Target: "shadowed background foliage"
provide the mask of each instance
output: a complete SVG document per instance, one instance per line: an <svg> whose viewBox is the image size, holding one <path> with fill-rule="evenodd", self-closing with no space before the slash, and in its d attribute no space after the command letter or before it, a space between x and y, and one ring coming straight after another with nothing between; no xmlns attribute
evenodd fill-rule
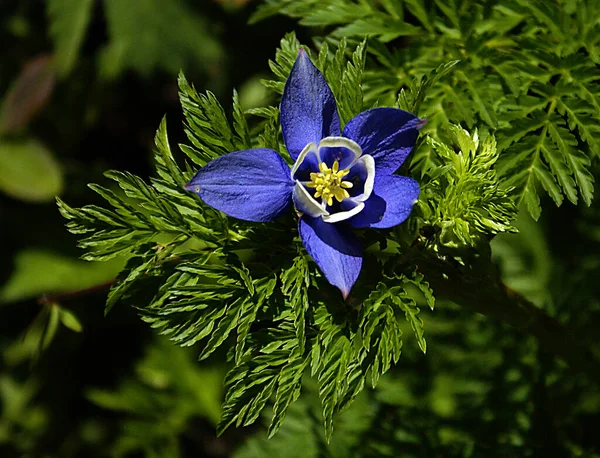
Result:
<svg viewBox="0 0 600 458"><path fill-rule="evenodd" d="M258 81L269 74L268 63L285 33L294 29L303 43L330 30L327 25L307 28L284 16L270 17L252 26L247 22L257 3L240 0L193 1L125 0L4 0L0 5L0 236L3 258L0 268L0 456L247 457L278 456L600 456L600 445L595 426L600 420L599 383L569 369L528 337L507 326L439 300L435 312L423 311L429 352L423 356L405 323L406 341L399 364L383 377L376 391L366 390L338 420L331 444L324 439L317 387L309 380L299 401L293 405L280 432L268 442L264 425L230 429L218 439L215 432L223 398L224 350L205 361L197 362L198 348L179 348L152 332L131 308L117 307L104 317L106 293L125 260L96 264L81 261L75 238L66 231L53 199L57 194L74 206L98 202L86 186L88 182L106 182L101 173L108 169L126 170L146 178L152 171L151 153L154 132L166 112L172 147L184 139L176 76L181 69L199 91L212 90L220 100L228 100L235 86L245 110L274 101ZM577 331L582 341L594 342L600 319L597 277L600 272L600 210L595 202L588 208L566 204L556 209L547 197L541 219L535 223L525 212L516 223L521 233L498 236L492 246L506 284ZM404 49L408 44L403 36L385 41L390 49Z"/></svg>

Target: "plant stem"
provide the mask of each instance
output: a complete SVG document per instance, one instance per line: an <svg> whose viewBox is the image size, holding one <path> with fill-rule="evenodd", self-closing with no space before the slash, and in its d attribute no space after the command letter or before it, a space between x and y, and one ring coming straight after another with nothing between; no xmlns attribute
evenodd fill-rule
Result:
<svg viewBox="0 0 600 458"><path fill-rule="evenodd" d="M43 295L37 299L38 304L51 304L57 302L74 298L97 292L102 291L108 290L110 287L118 282L118 279L114 279L104 283L96 285L90 287L68 292L63 293L59 293L52 295Z"/></svg>

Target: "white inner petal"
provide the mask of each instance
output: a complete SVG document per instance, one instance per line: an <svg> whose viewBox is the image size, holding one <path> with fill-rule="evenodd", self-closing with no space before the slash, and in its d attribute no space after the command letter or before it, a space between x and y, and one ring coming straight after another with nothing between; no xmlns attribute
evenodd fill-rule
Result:
<svg viewBox="0 0 600 458"><path fill-rule="evenodd" d="M348 219L362 211L365 205L363 202L359 202L358 205L350 210L322 216L323 221L330 223L334 223Z"/></svg>
<svg viewBox="0 0 600 458"><path fill-rule="evenodd" d="M316 154L318 162L321 162L317 147L314 142L309 142L299 155L291 170L291 177L293 181L296 172L300 166L303 162L305 158L310 152L314 152Z"/></svg>
<svg viewBox="0 0 600 458"><path fill-rule="evenodd" d="M342 147L346 148L351 151L354 155L354 159L349 165L344 168L349 169L358 161L362 154L362 149L357 143L350 139L343 137L336 137L332 136L322 139L319 143L319 147L318 152L323 147Z"/></svg>
<svg viewBox="0 0 600 458"><path fill-rule="evenodd" d="M298 210L313 217L321 216L325 222L334 223L346 220L359 213L363 210L365 206L364 202L369 198L373 190L375 174L375 166L374 159L369 155L362 155L362 149L356 142L344 137L326 137L319 142L318 146L312 142L306 145L300 154L291 170L291 176L295 183L295 197ZM350 150L354 156L349 165L344 167L347 171L360 162L365 168L367 175L364 185L363 193L350 199L344 199L352 201L355 205L352 209L331 214L327 210L326 201L319 202L313 197L306 187L309 182L302 182L294 178L298 170L309 154L314 154L317 164L321 163L321 156L320 152L321 148L330 148L333 147L341 147Z"/></svg>
<svg viewBox="0 0 600 458"><path fill-rule="evenodd" d="M325 208L325 205L318 202L313 198L304 186L297 180L295 186L296 198L303 207L297 209L301 211L308 214L313 217L322 216L328 216L329 214Z"/></svg>
<svg viewBox="0 0 600 458"><path fill-rule="evenodd" d="M355 162L362 162L366 169L367 173L367 177L364 184L364 189L362 194L353 197L353 200L359 202L363 202L367 200L370 196L373 190L374 181L375 177L375 165L373 157L369 155L364 155Z"/></svg>

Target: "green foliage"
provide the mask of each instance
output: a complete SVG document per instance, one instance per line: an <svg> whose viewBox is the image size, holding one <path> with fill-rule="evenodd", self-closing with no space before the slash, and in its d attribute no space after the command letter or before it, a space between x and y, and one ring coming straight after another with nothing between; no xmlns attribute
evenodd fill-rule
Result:
<svg viewBox="0 0 600 458"><path fill-rule="evenodd" d="M282 13L297 18L301 18L300 23L306 26L334 26L341 25L332 32L332 36L336 37L355 36L376 36L383 42L388 42L400 37L414 35L420 32L419 28L403 22L401 9L389 2L381 2L385 12L378 11L369 3L360 1L330 0L308 0L297 2L286 0L268 0L259 7L251 20L255 22L277 13Z"/></svg>
<svg viewBox="0 0 600 458"><path fill-rule="evenodd" d="M39 311L33 320L22 334L20 338L7 347L3 355L3 359L8 366L17 366L25 362L35 363L39 361L52 345L58 335L67 328L69 332L81 333L83 330L83 326L77 315L72 311L55 302L45 299L40 301L40 307Z"/></svg>
<svg viewBox="0 0 600 458"><path fill-rule="evenodd" d="M285 83L295 61L300 47L300 43L293 32L288 34L281 40L280 47L276 50L275 61L269 60L269 66L276 79L272 80L261 80L262 83L268 88L279 94L282 94L284 89Z"/></svg>
<svg viewBox="0 0 600 458"><path fill-rule="evenodd" d="M108 0L105 4L111 42L102 57L105 70L108 75L117 73L124 67L134 68L145 74L158 67L166 69L173 73L184 67L189 60L193 59L206 65L218 58L222 49L207 31L210 27L205 20L195 14L180 0L172 1L166 3L155 0L143 0L134 2L136 9L132 10L132 4L118 0ZM159 9L162 14L154 14ZM147 29L152 29L153 33L148 33Z"/></svg>
<svg viewBox="0 0 600 458"><path fill-rule="evenodd" d="M123 433L116 438L107 451L110 456L130 456L135 453L144 453L144 456L152 456L174 458L182 456L182 448L176 437L186 431L188 422L192 419L200 417L206 418L212 423L216 423L220 414L220 402L222 387L223 369L218 367L199 367L195 360L193 351L188 350L184 351L163 340L156 339L136 366L134 375L126 378L114 389L90 388L86 394L90 401L105 410L122 413L123 417L119 426Z"/></svg>
<svg viewBox="0 0 600 458"><path fill-rule="evenodd" d="M597 455L593 447L580 441L582 431L594 432L582 426L581 419L596 415L600 405L596 380L580 377L552 358L531 339L499 323L476 314L467 314L459 307L442 300L436 307L436 319L427 322L428 345L437 350L428 352L427 358L418 358L418 348L408 345L403 348L402 363L382 376L375 391L364 390L339 418L331 444L327 444L320 429L315 427L320 407L316 387L307 380L301 399L288 411L288 416L278 435L268 440L262 436L251 436L237 453L236 458L268 456L298 456L297 451L302 449L304 457L420 457L424 455L457 457L512 456ZM594 324L581 320L579 332L587 334L590 343L594 343L599 310L594 297L599 286L586 281L599 267L596 243L589 244L590 230L599 228L596 210L588 228L570 229L568 237L579 237L589 243L565 248L569 253L577 249L570 262L587 265L584 273L571 265L547 239L537 223L524 213L516 223L520 233L501 235L493 241L494 256L501 269L503 280L518 294L524 294L539 306L563 315L592 318ZM569 400L558 406L556 399Z"/></svg>
<svg viewBox="0 0 600 458"><path fill-rule="evenodd" d="M241 354L244 350L243 344L248 333L250 325L265 300L272 292L275 285L274 279L267 278L256 281L251 280L248 270L243 267L202 265L209 260L205 257L199 257L179 264L175 271L159 289L153 301L141 311L142 317L177 343L184 346L191 345L210 336L200 355L200 359L205 358L224 342L230 333L239 326L238 335L240 344L237 349ZM236 358L241 360L241 355Z"/></svg>
<svg viewBox="0 0 600 458"><path fill-rule="evenodd" d="M334 54L330 53L327 43L323 43L319 55L315 60L315 64L325 76L335 96L342 126L357 114L363 110L362 78L366 59L366 41L359 44L352 53L350 61L346 58L349 51L347 41L342 37ZM277 79L271 80L262 80L264 86L282 95L287 77L297 56L300 44L294 33L289 33L281 41L281 47L277 50L275 60L269 62L269 66ZM310 49L304 49L310 53Z"/></svg>
<svg viewBox="0 0 600 458"><path fill-rule="evenodd" d="M100 55L101 76L105 78L114 78L127 69L133 69L146 76L158 68L174 73L191 63L196 63L205 70L222 56L221 45L213 36L209 22L190 8L184 0L176 0L165 3L155 0L140 0L136 1L106 0L103 4L109 35L109 43ZM47 12L50 23L51 35L54 42L58 71L63 76L69 73L74 67L90 21L94 4L93 0L48 0L47 5Z"/></svg>
<svg viewBox="0 0 600 458"><path fill-rule="evenodd" d="M107 260L119 255L140 251L144 252L144 268L149 268L155 263L168 258L174 250L196 234L206 245L213 246L215 241L220 239L221 231L208 223L207 219L215 216L216 212L207 209L207 215L200 212L192 213L197 205L193 197L184 191L180 184L185 182L183 172L177 167L171 154L166 135L166 123L164 119L156 139L156 148L157 167L160 178L155 179L152 187L140 178L128 173L114 172L107 172L105 176L117 182L124 196L100 185L89 185L92 189L105 199L114 209L114 211L91 205L77 210L70 207L58 199L59 208L63 216L70 221L67 226L70 231L76 234L93 234L82 239L78 245L87 251L84 260ZM156 249L149 254L147 244L153 242ZM164 244L155 244L160 241L160 236Z"/></svg>
<svg viewBox="0 0 600 458"><path fill-rule="evenodd" d="M419 203L426 225L435 227L440 231L439 236L440 243L445 246L455 248L486 243L490 235L495 235L502 232L514 232L511 222L516 218L517 209L513 201L509 196L510 189L501 189L494 166L499 156L494 137L488 136L481 141L476 131L471 135L459 126L449 126L450 140L448 144L439 142L429 137L426 145L419 150L413 159L416 169L420 169L425 181ZM430 154L435 156L434 162L429 161ZM457 151L453 150L452 145L456 145Z"/></svg>
<svg viewBox="0 0 600 458"><path fill-rule="evenodd" d="M551 306L552 301L550 288L552 279L552 259L542 229L526 214L521 214L515 224L519 231L518 236L503 234L495 238L491 244L494 257L502 269L504 283L508 286L521 294L541 308L546 308Z"/></svg>
<svg viewBox="0 0 600 458"><path fill-rule="evenodd" d="M111 281L123 267L124 263L122 259L117 259L104 263L91 263L44 251L30 249L19 252L15 261L15 268L10 278L0 288L0 304L31 298L45 294L62 293L89 288Z"/></svg>
<svg viewBox="0 0 600 458"><path fill-rule="evenodd" d="M597 68L599 49L597 17L600 9L597 2L584 0L536 2L513 0L507 2L463 0L448 2L397 1L373 2L267 0L255 13L255 21L278 13L299 19L301 24L309 26L325 26L329 40L370 38L369 50L377 63L365 72L366 103L391 104L400 89L399 107L408 109L412 108L429 120L427 130L436 138L438 128L453 122L483 131L494 129L501 155L498 170L503 184L516 204L525 203L530 214L536 219L540 216L540 185L559 206L566 196L573 204L580 198L589 206L593 195L593 178L589 170L591 160L599 154L599 129L595 120L600 117L600 97ZM456 70L431 87L425 98L418 91L428 80L417 83L429 73L434 81L447 72L454 60L461 60ZM401 36L407 36L407 47L387 47L386 42Z"/></svg>
<svg viewBox="0 0 600 458"><path fill-rule="evenodd" d="M554 430L537 415L537 409L549 406L540 394L546 389L556 394L577 389L561 369L554 367L541 369L526 355L534 350L530 341L495 327L493 323L470 317L470 324L461 319L458 310L445 308L443 322L430 331L430 340L445 342L445 351L418 361L408 348L403 356L404 364L382 377L376 391L365 390L339 419L332 442L327 444L320 429L314 427L319 406L314 387L307 383L304 396L289 410L287 421L277 436L268 440L260 436L250 437L237 453L236 458L269 456L338 457L419 457L427 454L453 457L512 456L527 453L543 456L559 449L554 442L545 448L536 435ZM542 382L537 378L543 373L557 377L569 386ZM572 424L565 416L557 419L562 425ZM473 422L482 426L473 428Z"/></svg>
<svg viewBox="0 0 600 458"><path fill-rule="evenodd" d="M61 192L63 185L63 173L52 153L44 145L33 139L16 139L12 140L0 138L0 190L9 195L30 202L38 202L52 201L53 197Z"/></svg>
<svg viewBox="0 0 600 458"><path fill-rule="evenodd" d="M293 322L285 320L278 323L278 328L269 328L249 335L248 349L243 361L229 372L225 380L226 393L222 416L217 432L222 433L226 428L235 422L236 426L246 426L254 422L271 397L275 397L274 413L269 430L269 435L275 434L281 425L288 406L297 399L300 393L300 382L307 364L307 358L294 352L294 347L297 343L295 339L295 331L291 326Z"/></svg>
<svg viewBox="0 0 600 458"><path fill-rule="evenodd" d="M298 343L298 353L303 354L305 349L306 318L306 314L309 308L308 289L310 282L310 278L308 264L305 257L297 256L292 267L282 272L281 278L282 284L282 291L289 301L294 314L294 324L296 331L296 336Z"/></svg>
<svg viewBox="0 0 600 458"><path fill-rule="evenodd" d="M390 368L392 363L397 363L400 356L402 331L399 325L398 319L399 315L404 314L413 331L419 347L421 351L426 352L426 343L424 337L423 321L418 315L420 311L414 296L411 286L416 286L425 296L428 305L433 309L434 303L432 292L422 275L415 273L410 277L403 276L387 280L378 284L377 289L373 291L363 305L360 328L362 335L364 351L368 352L365 359L371 378L371 382L373 389L377 384L380 376L386 373Z"/></svg>
<svg viewBox="0 0 600 458"><path fill-rule="evenodd" d="M0 276L8 281L0 289L0 343L0 456L142 456L174 458L199 454L228 455L240 441L248 439L236 457L597 456L598 442L595 426L600 408L597 381L554 359L547 349L596 356L599 323L600 223L599 209L567 204L557 210L552 200L591 204L599 146L599 8L593 0L270 0L257 3L256 19L279 13L297 18L307 27L300 36L317 37L308 53L332 86L343 124L365 108L394 105L425 118L417 147L399 173L417 179L422 191L407 223L387 230L355 230L364 251L364 268L347 302L325 280L299 241L294 212L271 224L251 224L228 218L182 188L199 166L232 151L263 146L280 152L289 162L280 134L278 100L301 44L292 33L284 38L270 65L274 75L263 81L273 107L244 102L243 85L231 104L219 102L214 82L228 84L219 63L236 61L211 37L215 32L234 41L221 10L244 1L193 2L48 0L46 7L54 53L27 62L20 76L6 89L0 112L0 191L0 227L9 257ZM69 158L80 141L78 124L95 133L98 120L119 121L105 107L144 106L104 97L112 85L94 85L95 68L106 78L133 68L122 92L136 93L137 75L179 70L183 65L188 76L198 69L213 77L213 94L179 76L186 145L171 149L164 119L157 133L152 178L114 171L99 185L91 185L94 206L71 207L82 197L76 187L97 165L78 171L76 160L57 168L53 154L28 138L43 138L45 145ZM39 8L25 2L14 12L0 5L3 31L13 44L0 76L10 75L45 40ZM51 230L52 217L44 206L28 204L37 217L22 220L20 200L43 202L62 189L59 208L79 240L86 260L74 262L59 254L62 241ZM552 339L563 323L570 327L573 338L543 348L528 333ZM149 78L142 93L166 101L173 88ZM260 43L252 48L251 65L229 69L239 80L258 70ZM45 105L54 86L55 71L70 78L56 87L68 96L59 106ZM521 333L474 312L499 309ZM104 321L95 304L110 283ZM536 312L522 320L509 319L528 304ZM126 136L139 140L134 126L141 115L130 118ZM19 247L26 245L52 242L52 251ZM240 6L234 20L237 28L247 8ZM254 425L241 431L229 426ZM85 41L85 56L76 60Z"/></svg>
<svg viewBox="0 0 600 458"><path fill-rule="evenodd" d="M194 87L189 85L182 73L179 78L180 97L186 122L185 131L191 146L182 145L182 149L194 163L201 166L221 155L240 149L246 149L250 147L248 127L242 113L237 94L234 92L234 119L233 130L222 107L212 92L204 94L198 94Z"/></svg>
<svg viewBox="0 0 600 458"><path fill-rule="evenodd" d="M30 445L47 426L50 421L47 413L40 404L35 402L35 398L39 395L40 383L33 380L22 383L7 374L1 374L0 379L0 402L2 406L2 416L0 420L0 445L5 445L12 442L19 451L26 451Z"/></svg>
<svg viewBox="0 0 600 458"><path fill-rule="evenodd" d="M59 74L64 75L68 74L72 69L75 63L85 35L91 16L94 4L94 0L48 0L47 5L47 11L51 25L50 31L55 44L56 64Z"/></svg>
<svg viewBox="0 0 600 458"><path fill-rule="evenodd" d="M423 289L432 305L433 295L423 278L415 275L394 277L390 286L383 283L370 295L366 286L364 305L353 311L336 293L321 295L320 288L311 288L314 282L322 283L295 235L290 235L286 218L266 226L250 225L225 218L182 188L193 172L188 166L184 172L176 162L170 149L164 119L156 136L155 159L158 177L147 182L129 173L107 172L106 176L119 184L119 192L97 185L90 185L113 209L90 206L75 210L59 200L59 207L71 232L82 235L79 246L86 250L85 260L106 260L125 254L131 258L108 295L107 311L121 301L136 307L145 321L178 344L186 346L202 342L201 358L205 358L223 345L230 347L233 366L226 378L226 393L222 416L218 429L220 433L231 424L246 425L253 423L267 404L273 400L273 415L268 435L274 435L280 428L288 408L300 395L302 380L308 367L318 380L327 439L331 438L334 415L348 406L361 391L368 373L373 384L399 359L402 340L398 316L405 315L424 351L423 324L418 315L419 310L408 285L414 284ZM249 131L235 95L232 122L212 94L201 95L181 76L179 80L187 133L191 146L181 146L189 159L199 165L234 150L251 146ZM321 52L318 61L330 79L342 81L356 90L360 85L365 53L364 42L352 53L351 62L345 63L346 44L342 43L332 58ZM362 97L334 82L347 118L362 108ZM268 121L258 142L281 143ZM295 38L288 35L282 47L290 58L298 53ZM274 108L253 111L271 120L278 112ZM279 65L285 65L284 51L279 51Z"/></svg>
<svg viewBox="0 0 600 458"><path fill-rule="evenodd" d="M422 104L429 89L439 81L447 74L451 72L454 67L460 62L458 61L452 61L442 64L436 69L427 74L414 79L413 80L408 88L404 88L400 91L397 104L399 108L412 113L419 113Z"/></svg>
<svg viewBox="0 0 600 458"><path fill-rule="evenodd" d="M330 61L326 58L329 54L327 42L322 45L318 59L319 67L324 74L331 87L337 102L338 110L342 127L352 118L363 110L363 96L362 79L365 65L366 53L366 41L362 41L352 53L351 59L347 60L348 47L346 39L342 38L339 43L336 51L332 60Z"/></svg>
<svg viewBox="0 0 600 458"><path fill-rule="evenodd" d="M378 41L371 51L381 68L368 71L364 40L351 50L346 39L340 39L334 53L325 42L314 60L332 86L344 123L379 100L415 110L425 115L435 110L413 159L409 174L420 175L421 192L415 217L392 231L360 231L358 235L366 248L364 270L347 302L325 281L305 252L293 227L296 219L291 214L267 225L251 224L225 217L182 188L195 171L188 162L180 166L169 146L164 119L156 136L155 160L158 177L147 182L129 173L107 172L120 188L118 192L96 185L89 186L106 200L112 210L90 205L76 210L59 200L59 207L71 232L84 236L78 245L86 250L85 259L103 260L125 253L131 258L109 295L107 309L120 302L133 305L145 321L181 346L200 344L200 359L227 347L231 367L225 379L225 400L217 432L222 433L231 425L244 426L254 423L268 406L272 406L268 434L272 438L280 429L291 405L299 398L309 374L316 383L326 442L332 440L334 417L349 408L364 389L367 379L374 388L399 360L405 332L413 330L417 346L424 354L426 346L420 308L427 304L432 309L435 301L428 274L437 279L445 274L435 270L419 271L421 259L434 264L467 265L489 253L489 242L496 234L515 231L512 223L517 214L518 192L500 178L497 168L500 154L494 137L483 124L502 126L505 119L493 110L491 100L502 92L502 84L483 91L489 74L468 71L472 58L458 70L455 58L446 63L416 61L423 71L411 71L412 79L403 74L400 52L391 53ZM180 146L189 161L199 167L228 152L260 145L282 151L276 106L249 110L264 121L250 131L235 92L231 117L211 93L199 94L181 74L178 82L189 144ZM301 43L292 34L285 36L271 66L275 77L263 83L276 93L281 93ZM578 172L579 188L584 189L587 162L570 157L573 141L565 140L567 125L557 123L544 134L554 140ZM470 27L453 10L439 6L457 28ZM382 2L385 14L401 22L401 11L390 2ZM369 3L345 2L349 11L375 8ZM394 68L395 91L386 86L390 68ZM456 122L481 126L468 132ZM325 2L335 10L344 6L338 2ZM444 104L452 97L465 105ZM310 3L318 16L320 6ZM414 15L426 20L423 10ZM469 14L483 14L479 7ZM469 118L457 116L463 110ZM415 9L415 1L405 4Z"/></svg>

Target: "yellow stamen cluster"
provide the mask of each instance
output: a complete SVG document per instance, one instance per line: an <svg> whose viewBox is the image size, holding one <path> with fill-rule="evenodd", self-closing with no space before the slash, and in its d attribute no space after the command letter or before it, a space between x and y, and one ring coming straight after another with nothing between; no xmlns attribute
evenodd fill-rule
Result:
<svg viewBox="0 0 600 458"><path fill-rule="evenodd" d="M323 161L319 165L320 173L311 173L310 176L311 181L305 186L316 189L314 197L320 198L330 206L333 204L333 197L340 203L345 198L349 198L349 193L345 190L353 186L352 182L342 181L342 178L348 174L350 170L339 170L339 164L337 160L333 163L331 170Z"/></svg>

